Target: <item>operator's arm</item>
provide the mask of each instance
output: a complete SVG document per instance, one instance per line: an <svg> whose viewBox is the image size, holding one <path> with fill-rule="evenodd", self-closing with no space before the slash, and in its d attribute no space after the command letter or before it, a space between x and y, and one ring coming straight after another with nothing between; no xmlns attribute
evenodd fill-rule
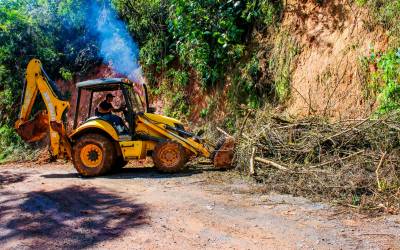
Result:
<svg viewBox="0 0 400 250"><path fill-rule="evenodd" d="M121 108L116 109L113 107L112 106L111 111L116 112L120 112L121 110Z"/></svg>

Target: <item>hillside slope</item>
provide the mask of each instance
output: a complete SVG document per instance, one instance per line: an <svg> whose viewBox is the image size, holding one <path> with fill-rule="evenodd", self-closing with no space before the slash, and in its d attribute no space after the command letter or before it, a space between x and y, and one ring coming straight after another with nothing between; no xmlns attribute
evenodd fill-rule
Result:
<svg viewBox="0 0 400 250"><path fill-rule="evenodd" d="M318 115L327 116L338 119L343 118L355 118L367 116L375 108L374 100L366 100L363 93L367 84L361 64L362 58L368 56L373 51L384 51L387 47L388 39L383 29L379 27L368 27L365 21L368 14L366 9L354 5L350 5L344 0L328 1L321 6L309 1L304 3L297 1L289 1L283 18L282 29L287 31L295 37L301 47L301 51L298 56L293 70L291 86L292 94L289 101L288 113L302 116L311 115Z"/></svg>

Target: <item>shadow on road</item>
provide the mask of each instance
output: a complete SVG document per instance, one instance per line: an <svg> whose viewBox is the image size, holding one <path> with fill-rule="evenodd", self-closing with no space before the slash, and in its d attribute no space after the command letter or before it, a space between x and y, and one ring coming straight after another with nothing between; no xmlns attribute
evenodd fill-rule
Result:
<svg viewBox="0 0 400 250"><path fill-rule="evenodd" d="M150 178L156 179L161 178L175 178L191 176L196 174L200 174L204 172L224 171L219 169L211 168L204 168L206 167L198 168L189 168L177 173L163 173L153 168L143 167L145 168L124 168L115 173L108 174L100 177L95 178L117 179L121 179ZM42 175L42 177L47 178L74 178L81 177L76 173L68 173L64 174L50 174Z"/></svg>
<svg viewBox="0 0 400 250"><path fill-rule="evenodd" d="M18 199L12 196L0 204L0 231L8 233L0 235L0 246L14 240L18 244L17 248L22 246L31 248L50 249L56 248L83 249L98 243L120 237L126 230L148 224L147 209L144 205L131 202L120 197L94 188L85 188L74 186L52 191L31 192Z"/></svg>
<svg viewBox="0 0 400 250"><path fill-rule="evenodd" d="M5 171L0 173L0 185L7 185L15 183L22 182L27 178L27 174L22 173L18 173L18 175L15 174L8 171Z"/></svg>

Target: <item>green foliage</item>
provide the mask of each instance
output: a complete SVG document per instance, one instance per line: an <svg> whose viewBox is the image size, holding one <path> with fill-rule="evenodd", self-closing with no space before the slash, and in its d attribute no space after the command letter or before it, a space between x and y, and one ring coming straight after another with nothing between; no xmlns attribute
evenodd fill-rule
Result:
<svg viewBox="0 0 400 250"><path fill-rule="evenodd" d="M205 118L206 118L210 111L208 108L203 108L200 112L200 117L204 119Z"/></svg>
<svg viewBox="0 0 400 250"><path fill-rule="evenodd" d="M361 196L357 194L354 194L352 197L352 205L355 206L359 206L361 202Z"/></svg>
<svg viewBox="0 0 400 250"><path fill-rule="evenodd" d="M223 78L227 69L243 56L245 35L247 30L251 30L258 17L262 19L259 23L266 25L270 24L278 12L277 8L273 5L271 1L220 1L216 0L206 1L192 0L194 1L172 0L171 11L169 14L168 25L169 31L172 35L173 41L172 45L182 64L195 70L201 82L204 86L215 83Z"/></svg>
<svg viewBox="0 0 400 250"><path fill-rule="evenodd" d="M168 116L170 116L179 119L184 118L188 116L190 111L189 106L188 99L185 94L185 87L188 82L188 76L187 72L179 70L171 69L166 73L166 78L156 87L150 88L151 93L159 98L164 98L166 106L164 112Z"/></svg>
<svg viewBox="0 0 400 250"><path fill-rule="evenodd" d="M393 110L400 110L400 48L396 50L391 50L381 55L373 52L368 60L370 64L376 65L376 71L371 73L371 77L369 87L374 91L378 93L378 97L379 107L377 111L380 114L384 114L389 112Z"/></svg>
<svg viewBox="0 0 400 250"><path fill-rule="evenodd" d="M70 70L66 69L63 66L60 70L60 73L63 79L69 81L71 81L73 78L73 74Z"/></svg>
<svg viewBox="0 0 400 250"><path fill-rule="evenodd" d="M226 128L228 133L233 134L236 132L236 122L237 120L235 116L233 115L227 115L229 116L225 117L224 122L224 127Z"/></svg>
<svg viewBox="0 0 400 250"><path fill-rule="evenodd" d="M0 163L12 156L14 160L20 160L30 158L31 153L28 149L28 147L20 138L15 132L15 130L11 127L7 125L4 125L0 127Z"/></svg>
<svg viewBox="0 0 400 250"><path fill-rule="evenodd" d="M190 111L186 96L184 95L182 91L178 91L175 95L173 95L171 99L172 101L165 111L166 115L175 118L180 119L188 116Z"/></svg>
<svg viewBox="0 0 400 250"><path fill-rule="evenodd" d="M263 29L271 25L275 25L279 21L280 15L283 9L283 3L279 1L263 0L258 1L247 1L245 10L243 11L242 16L248 23L253 22L257 25L259 29Z"/></svg>
<svg viewBox="0 0 400 250"><path fill-rule="evenodd" d="M400 20L400 0L354 0L359 5L368 7L371 11L372 15L370 19L370 24L373 25L378 25L376 24L382 25L384 29L388 31L388 34L391 38L391 46L394 47L400 46L400 22L397 20Z"/></svg>
<svg viewBox="0 0 400 250"><path fill-rule="evenodd" d="M259 61L255 53L247 62L239 65L240 71L234 76L231 87L228 93L228 96L231 104L237 105L238 104L244 104L254 109L260 107L264 91L257 86L258 81L260 72Z"/></svg>
<svg viewBox="0 0 400 250"><path fill-rule="evenodd" d="M173 85L183 87L187 85L189 81L189 73L185 71L172 69L167 72L167 77L171 78Z"/></svg>
<svg viewBox="0 0 400 250"><path fill-rule="evenodd" d="M85 44L90 47L90 36L86 36L87 40L81 38L86 33L82 29L83 23L77 24L77 16L83 13L77 9L79 1L27 0L15 0L11 1L0 1L0 25L1 29L0 36L0 72L1 84L0 91L5 91L2 95L5 99L0 100L0 105L3 111L0 117L0 125L5 123L10 124L15 117L18 110L15 100L19 98L21 94L23 81L23 72L29 60L35 57L40 59L46 65L46 69L51 76L57 77L62 76L68 79L72 78L72 71L79 71L81 68L74 67L77 58L81 50L85 48L80 45ZM11 105L8 98L11 94L15 102ZM72 68L67 68L67 65Z"/></svg>
<svg viewBox="0 0 400 250"><path fill-rule="evenodd" d="M278 22L282 8L282 2L269 0L245 1L229 1L214 0L208 1L192 0L188 1L176 0L169 1L163 0L140 0L136 1L124 0L112 0L121 16L126 22L132 34L140 46L140 60L147 78L152 85L154 93L172 97L169 92L184 94L182 87L188 83L189 75L198 79L204 88L225 80L226 73L239 65L243 66L244 75L237 75L234 80L235 90L231 91L232 100L240 99L240 102L248 104L252 107L259 107L264 94L261 87L256 85L259 72L258 59L253 57L252 62L243 62L243 58L249 45L249 36L253 30L262 31ZM181 114L185 113L187 102L178 96L167 110L170 114L174 112L173 107L180 109L177 113ZM156 83L156 79L167 79L161 85ZM209 112L204 111L201 115L206 116ZM163 88L164 83L169 87Z"/></svg>
<svg viewBox="0 0 400 250"><path fill-rule="evenodd" d="M61 1L47 0L12 0L8 1L0 1L0 116L1 138L0 145L1 159L17 149L25 149L26 145L21 143L18 137L11 128L17 116L23 85L24 71L30 59L37 58L41 60L46 67L47 73L56 78L72 79L73 72L81 71L78 59L80 52L93 45L93 39L85 33L82 15L83 10L80 4L84 0L65 0Z"/></svg>
<svg viewBox="0 0 400 250"><path fill-rule="evenodd" d="M290 85L294 59L300 52L300 48L296 40L286 32L280 32L275 39L274 47L270 57L269 64L269 69L273 77L274 84L275 88L275 92L280 102L282 102L289 96L290 92Z"/></svg>

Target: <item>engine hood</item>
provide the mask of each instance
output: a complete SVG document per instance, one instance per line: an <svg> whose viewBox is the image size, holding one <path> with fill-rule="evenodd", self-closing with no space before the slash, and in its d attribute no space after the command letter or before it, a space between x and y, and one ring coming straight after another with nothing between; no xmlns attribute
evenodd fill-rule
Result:
<svg viewBox="0 0 400 250"><path fill-rule="evenodd" d="M149 119L153 121L153 122L166 124L170 126L174 127L179 124L183 126L182 122L179 121L179 120L169 117L158 114L149 113L145 113L144 116Z"/></svg>

